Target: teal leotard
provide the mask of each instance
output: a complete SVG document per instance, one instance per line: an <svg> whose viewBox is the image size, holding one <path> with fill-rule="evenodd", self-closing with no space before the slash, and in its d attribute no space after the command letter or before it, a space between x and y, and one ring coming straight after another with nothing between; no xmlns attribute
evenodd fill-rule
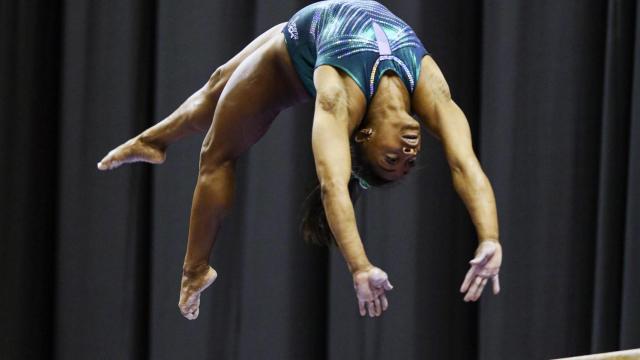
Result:
<svg viewBox="0 0 640 360"><path fill-rule="evenodd" d="M330 0L316 3L303 8L292 17L283 29L288 51L296 71L309 94L315 97L316 92L313 80L313 70L322 65L330 65L342 70L351 77L362 90L368 103L373 96L382 75L389 70L395 72L403 81L410 93L414 90L419 75L421 58L428 53L414 32L406 23L376 1L348 0Z"/></svg>

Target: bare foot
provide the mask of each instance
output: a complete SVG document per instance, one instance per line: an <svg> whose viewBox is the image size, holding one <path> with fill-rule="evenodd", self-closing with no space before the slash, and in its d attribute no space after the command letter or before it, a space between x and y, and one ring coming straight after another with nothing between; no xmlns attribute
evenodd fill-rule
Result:
<svg viewBox="0 0 640 360"><path fill-rule="evenodd" d="M217 272L209 266L202 271L192 272L183 272L179 303L178 305L183 316L189 320L193 320L197 318L199 314L200 294L216 280L217 276Z"/></svg>
<svg viewBox="0 0 640 360"><path fill-rule="evenodd" d="M114 169L125 163L141 162L146 162L154 164L160 164L164 162L166 156L164 150L145 142L138 137L134 137L111 151L97 164L98 170L109 170Z"/></svg>

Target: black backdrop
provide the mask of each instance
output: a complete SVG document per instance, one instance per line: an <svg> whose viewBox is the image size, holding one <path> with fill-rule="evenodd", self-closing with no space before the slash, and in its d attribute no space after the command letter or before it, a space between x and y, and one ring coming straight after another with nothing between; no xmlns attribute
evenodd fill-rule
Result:
<svg viewBox="0 0 640 360"><path fill-rule="evenodd" d="M220 236L212 261L221 276L205 294L199 319L193 323L182 318L176 308L192 191L195 183L200 136L175 144L163 166L134 165L107 174L96 171L95 164L109 149L165 116L205 81L213 70L262 31L286 19L304 3L300 1L198 0L28 1L0 1L0 271L3 281L0 299L0 358L119 359L473 359L536 359L640 347L640 40L639 2L630 0L586 1L465 1L386 1L386 5L412 25L444 71L456 99L470 119L477 150L497 195L505 259L502 272L503 293L497 297L485 295L480 304L465 304L457 290L475 245L474 231L462 204L455 194L440 146L429 138L418 171L393 189L369 192L357 206L360 227L372 261L387 271L395 288L390 296L391 309L380 319L359 318L349 275L339 253L304 245L297 231L300 204L313 176L310 146L311 104L283 112L268 134L241 162L237 203Z"/></svg>

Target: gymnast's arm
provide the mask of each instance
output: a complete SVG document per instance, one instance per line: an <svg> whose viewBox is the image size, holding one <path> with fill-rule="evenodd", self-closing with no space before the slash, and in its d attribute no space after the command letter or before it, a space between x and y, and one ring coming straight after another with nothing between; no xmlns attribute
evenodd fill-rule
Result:
<svg viewBox="0 0 640 360"><path fill-rule="evenodd" d="M312 132L312 145L318 179L320 183L323 204L329 226L344 257L351 272L365 271L373 267L367 257L357 229L353 205L349 196L348 185L351 174L351 162L349 140L349 118L345 90L338 85L340 80L337 75L327 71L323 75L320 69L316 71L315 78L317 92Z"/></svg>
<svg viewBox="0 0 640 360"><path fill-rule="evenodd" d="M451 98L449 88L441 72L430 56L426 56L422 62L422 70L419 84L413 96L413 106L415 111L424 122L429 131L442 142L447 160L449 164L455 189L465 204L476 229L479 241L489 241L498 242L499 233L495 197L490 183L482 169L472 147L471 135L467 120L463 112Z"/></svg>
<svg viewBox="0 0 640 360"><path fill-rule="evenodd" d="M440 70L430 56L425 56L422 61L422 69L419 81L413 96L412 103L415 111L420 116L431 133L441 141L451 170L454 187L466 206L476 229L479 242L474 258L469 262L470 266L459 291L465 294L464 301L477 301L487 283L491 279L494 294L498 294L500 290L498 275L502 260L502 249L498 240L498 224L495 197L490 183L482 169L472 147L470 129L466 118L462 111L451 98L448 86Z"/></svg>
<svg viewBox="0 0 640 360"><path fill-rule="evenodd" d="M349 136L366 111L366 103L349 98L347 87L338 71L329 66L320 66L314 72L314 82L317 92L312 133L312 144L317 174L320 183L322 200L328 224L352 274L360 315L365 317L367 309L371 317L379 315L390 306L384 292L393 289L385 272L371 264L365 253L363 245L357 229L353 205L349 194L348 185L351 175L351 158L349 142Z"/></svg>

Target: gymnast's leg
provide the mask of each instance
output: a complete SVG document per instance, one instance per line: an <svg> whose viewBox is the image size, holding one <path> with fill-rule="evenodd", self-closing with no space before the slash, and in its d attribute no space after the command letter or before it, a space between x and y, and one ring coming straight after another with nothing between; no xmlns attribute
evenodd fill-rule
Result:
<svg viewBox="0 0 640 360"><path fill-rule="evenodd" d="M142 161L157 164L164 162L166 149L169 145L183 137L195 133L204 132L209 128L221 93L230 77L241 62L280 31L285 24L278 24L259 36L232 58L214 72L205 85L188 98L183 104L170 115L158 123L109 152L98 164L99 170L107 170L116 168L123 164Z"/></svg>
<svg viewBox="0 0 640 360"><path fill-rule="evenodd" d="M215 280L217 273L209 265L209 259L221 221L232 205L235 185L235 160L264 135L274 118L281 110L309 98L293 69L281 32L277 34L244 60L230 78L220 97L210 128L204 140L201 152L199 173L193 198L186 255L184 261L179 306L181 312L187 319L195 319L199 312L200 293Z"/></svg>

